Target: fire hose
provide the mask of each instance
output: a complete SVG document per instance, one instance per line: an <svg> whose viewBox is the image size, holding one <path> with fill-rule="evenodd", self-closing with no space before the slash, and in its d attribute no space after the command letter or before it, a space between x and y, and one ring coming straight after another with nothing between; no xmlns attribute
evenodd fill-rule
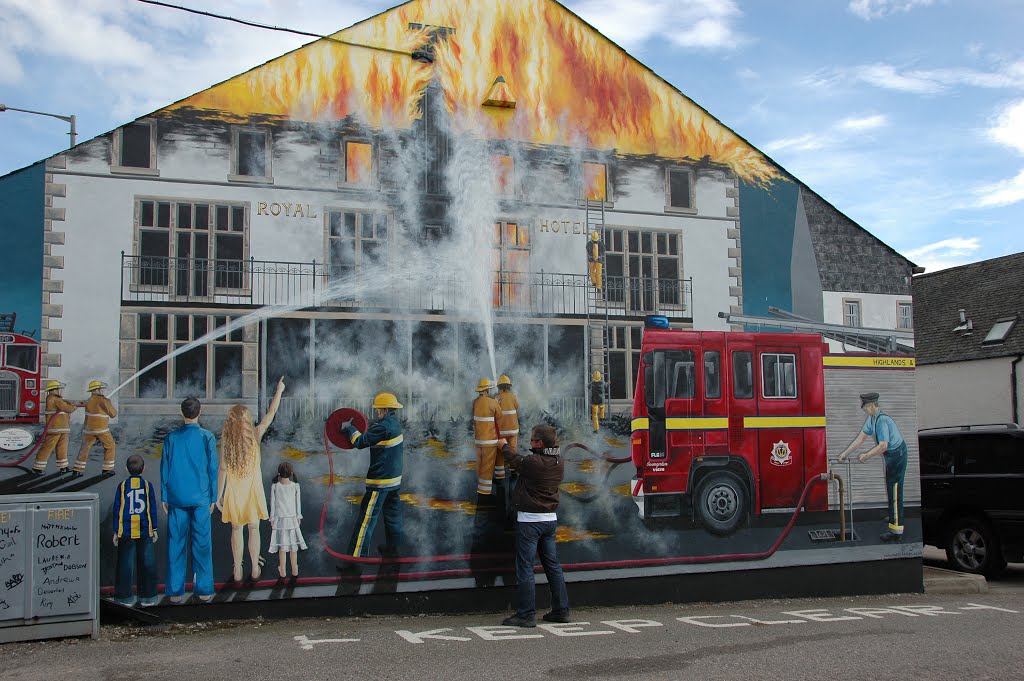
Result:
<svg viewBox="0 0 1024 681"><path fill-rule="evenodd" d="M39 449L43 442L50 426L50 423L57 414L55 413L49 416L45 422L43 430L34 446L30 448L28 452L18 460L11 462L0 463L0 467L14 467L18 466L34 454Z"/></svg>
<svg viewBox="0 0 1024 681"><path fill-rule="evenodd" d="M632 461L632 457L628 455L624 457L612 457L609 451L603 452L603 461L609 465L600 484L595 486L595 490L606 485L613 471L620 465ZM600 491L595 491L588 495L578 494L572 495L572 498L581 503L586 504L592 503L599 495ZM583 450L593 456L595 452L585 444L578 442L574 442L565 447L563 454L567 454L572 448L578 448Z"/></svg>

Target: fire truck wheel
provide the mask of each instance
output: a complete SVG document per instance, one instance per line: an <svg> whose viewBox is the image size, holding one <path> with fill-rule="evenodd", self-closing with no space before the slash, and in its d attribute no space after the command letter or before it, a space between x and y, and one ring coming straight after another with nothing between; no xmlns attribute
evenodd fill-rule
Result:
<svg viewBox="0 0 1024 681"><path fill-rule="evenodd" d="M707 475L701 482L697 490L696 501L696 514L702 525L710 532L717 535L728 535L735 531L747 513L748 495L742 480L732 472L718 471Z"/></svg>

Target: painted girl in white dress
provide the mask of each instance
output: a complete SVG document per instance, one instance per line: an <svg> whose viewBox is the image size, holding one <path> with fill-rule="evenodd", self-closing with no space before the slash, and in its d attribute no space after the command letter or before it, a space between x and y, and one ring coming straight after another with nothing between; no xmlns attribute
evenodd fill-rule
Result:
<svg viewBox="0 0 1024 681"><path fill-rule="evenodd" d="M299 526L302 519L300 487L291 464L283 461L278 467L278 472L271 487L270 519L272 530L269 552L279 554L279 576L282 581L286 578L286 553L290 558L292 581L296 579L298 574L297 555L298 550L307 548Z"/></svg>

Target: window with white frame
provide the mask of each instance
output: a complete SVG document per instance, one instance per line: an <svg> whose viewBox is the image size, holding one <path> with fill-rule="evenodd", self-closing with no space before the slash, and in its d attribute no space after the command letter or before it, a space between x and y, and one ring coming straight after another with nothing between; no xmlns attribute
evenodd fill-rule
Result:
<svg viewBox="0 0 1024 681"><path fill-rule="evenodd" d="M862 327L862 322L861 300L857 299L844 299L843 304L843 324L850 327Z"/></svg>
<svg viewBox="0 0 1024 681"><path fill-rule="evenodd" d="M797 398L797 375L796 358L795 354L771 353L765 353L761 355L762 371L762 395L766 398Z"/></svg>
<svg viewBox="0 0 1024 681"><path fill-rule="evenodd" d="M682 236L678 233L636 229L605 227L605 239L607 274L607 298L609 303L626 305L627 309L639 311L654 311L669 306L680 306L684 304L682 288Z"/></svg>
<svg viewBox="0 0 1024 681"><path fill-rule="evenodd" d="M377 167L373 144L367 140L344 140L342 144L342 186L351 187L372 187L376 185Z"/></svg>
<svg viewBox="0 0 1024 681"><path fill-rule="evenodd" d="M608 336L608 357L607 378L610 399L630 399L633 395L633 390L640 364L642 332L642 326L620 325L612 325L607 328Z"/></svg>
<svg viewBox="0 0 1024 681"><path fill-rule="evenodd" d="M897 302L897 328L902 329L913 330L912 302Z"/></svg>
<svg viewBox="0 0 1024 681"><path fill-rule="evenodd" d="M149 288L167 288L175 296L200 298L224 291L238 292L246 289L245 262L248 255L249 222L249 205L245 203L214 202L174 199L136 198L136 259L133 285Z"/></svg>
<svg viewBox="0 0 1024 681"><path fill-rule="evenodd" d="M607 171L607 167L604 163L589 161L582 162L582 197L586 200L607 202L609 198Z"/></svg>
<svg viewBox="0 0 1024 681"><path fill-rule="evenodd" d="M666 194L667 200L665 208L667 212L680 212L691 213L695 212L693 196L694 174L690 168L669 168L666 172Z"/></svg>
<svg viewBox="0 0 1024 681"><path fill-rule="evenodd" d="M152 399L179 399L190 396L211 399L235 399L243 397L243 369L244 347L248 327L235 329L216 339L182 353L144 372L136 383L137 397ZM141 370L215 329L226 327L233 319L229 316L198 314L170 314L145 312L137 315L136 367Z"/></svg>
<svg viewBox="0 0 1024 681"><path fill-rule="evenodd" d="M152 175L158 175L156 152L156 122L149 120L139 120L122 127L113 133L112 146L111 171L117 173L130 173Z"/></svg>
<svg viewBox="0 0 1024 681"><path fill-rule="evenodd" d="M325 213L327 244L327 252L329 276L333 280L341 280L352 276L363 269L386 268L388 260L389 227L387 214L382 211L370 211L353 209L329 208Z"/></svg>
<svg viewBox="0 0 1024 681"><path fill-rule="evenodd" d="M493 249L497 272L495 278L493 293L493 301L496 306L524 303L529 300L530 242L528 225L507 221L494 222Z"/></svg>
<svg viewBox="0 0 1024 681"><path fill-rule="evenodd" d="M232 145L231 170L228 179L234 181L263 182L272 182L272 140L270 131L266 129L252 128L237 128L232 128Z"/></svg>

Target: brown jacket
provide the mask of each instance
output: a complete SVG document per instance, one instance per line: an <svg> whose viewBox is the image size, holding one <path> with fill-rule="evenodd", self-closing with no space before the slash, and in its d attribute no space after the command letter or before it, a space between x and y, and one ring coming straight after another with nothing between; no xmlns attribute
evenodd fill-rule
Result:
<svg viewBox="0 0 1024 681"><path fill-rule="evenodd" d="M117 416L117 412L108 398L102 395L92 394L85 405L85 420L83 434L97 434L109 431L108 425L109 419Z"/></svg>
<svg viewBox="0 0 1024 681"><path fill-rule="evenodd" d="M49 426L48 433L70 433L70 420L68 415L76 410L78 407L67 402L60 396L55 393L49 393L46 398L45 411L46 418L53 418L49 422Z"/></svg>
<svg viewBox="0 0 1024 681"><path fill-rule="evenodd" d="M564 462L557 448L546 449L544 453L528 453L514 452L507 443L502 450L506 464L519 474L519 478L511 496L513 510L535 513L555 513L560 501L559 488L564 476Z"/></svg>

